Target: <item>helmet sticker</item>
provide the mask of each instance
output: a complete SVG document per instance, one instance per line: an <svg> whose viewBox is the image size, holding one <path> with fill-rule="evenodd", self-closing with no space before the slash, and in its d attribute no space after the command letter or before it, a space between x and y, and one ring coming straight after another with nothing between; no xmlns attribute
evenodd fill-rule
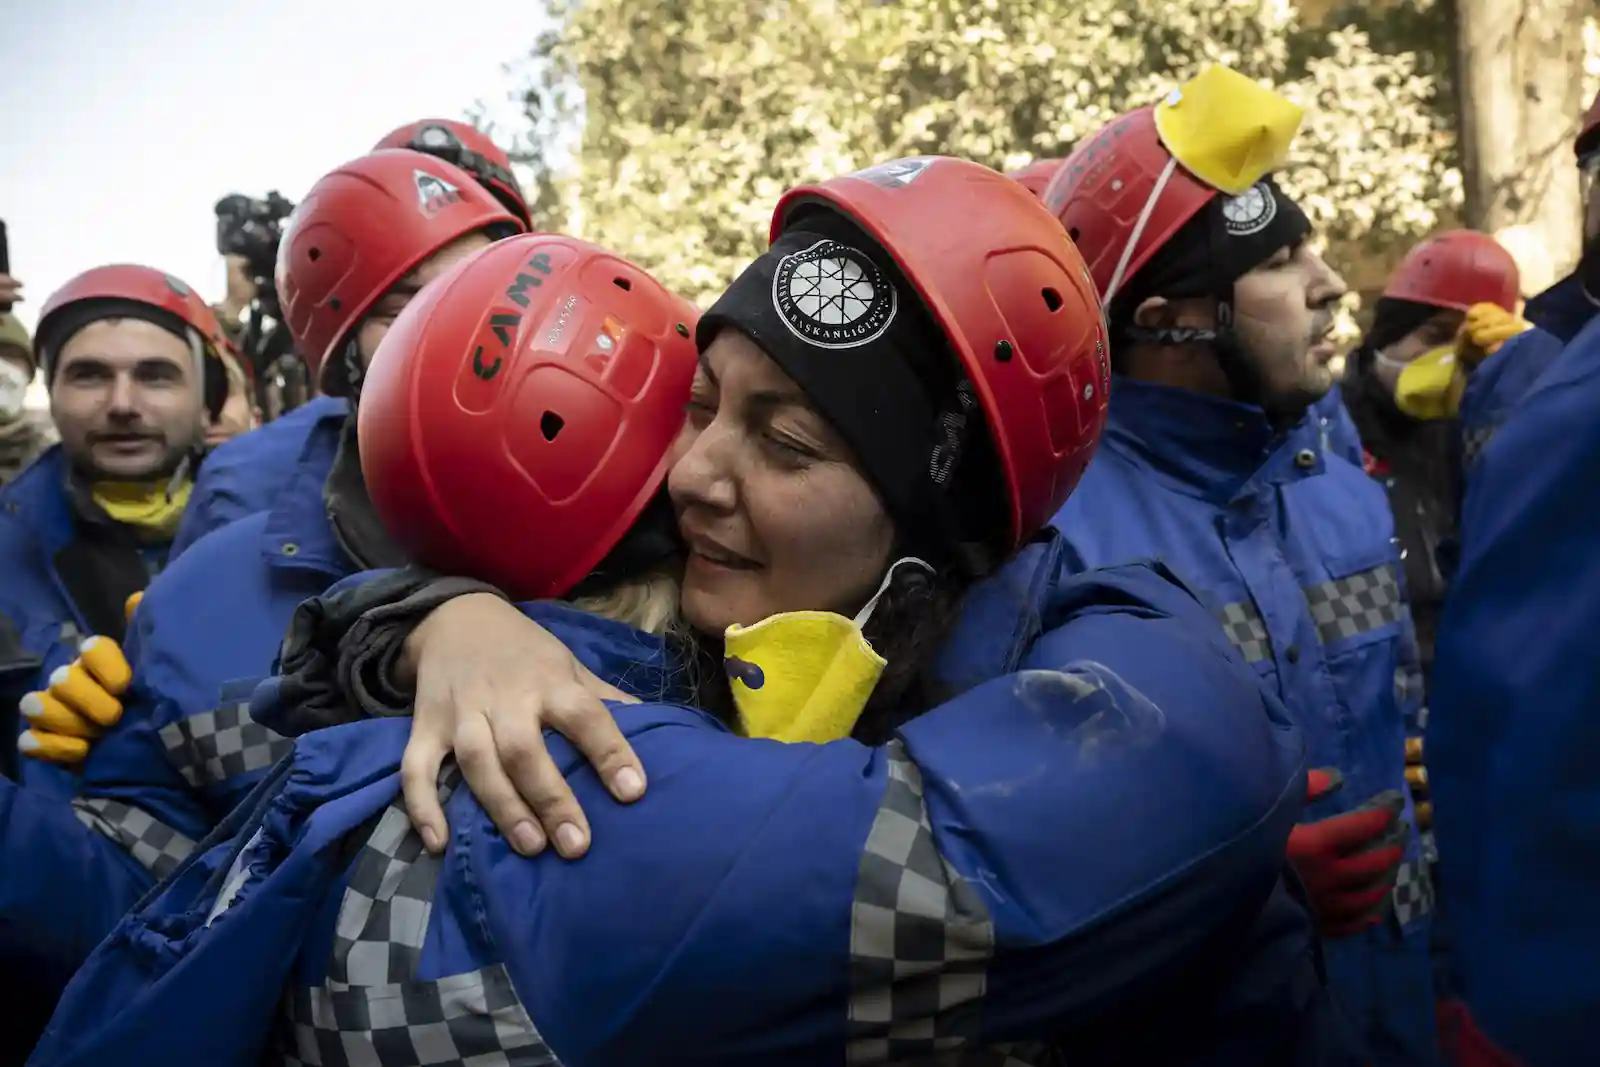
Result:
<svg viewBox="0 0 1600 1067"><path fill-rule="evenodd" d="M1239 195L1224 201L1222 207L1224 227L1227 233L1233 236L1247 236L1264 230L1274 219L1278 210L1276 197L1263 181L1258 183Z"/></svg>
<svg viewBox="0 0 1600 1067"><path fill-rule="evenodd" d="M867 344L883 335L895 318L899 300L895 288L863 252L832 240L821 240L804 250L784 256L775 269L772 286L773 307L793 334L807 343L825 349L847 349Z"/></svg>
<svg viewBox="0 0 1600 1067"><path fill-rule="evenodd" d="M187 285L180 280L169 274L163 274L163 277L170 290L175 294L181 297L187 297L191 295L191 291Z"/></svg>
<svg viewBox="0 0 1600 1067"><path fill-rule="evenodd" d="M443 208L462 199L457 186L437 176L419 169L413 172L421 211L430 218Z"/></svg>
<svg viewBox="0 0 1600 1067"><path fill-rule="evenodd" d="M854 176L885 188L901 188L907 186L923 173L935 161L935 157L911 157L891 161L856 172Z"/></svg>
<svg viewBox="0 0 1600 1067"><path fill-rule="evenodd" d="M450 148L460 147L460 142L454 133L447 128L439 125L426 125L419 130L413 143L425 150L437 151Z"/></svg>

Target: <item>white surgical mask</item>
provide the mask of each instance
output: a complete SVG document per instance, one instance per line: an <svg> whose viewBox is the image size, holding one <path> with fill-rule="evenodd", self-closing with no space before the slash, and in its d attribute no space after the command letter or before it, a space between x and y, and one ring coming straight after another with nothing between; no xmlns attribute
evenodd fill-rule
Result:
<svg viewBox="0 0 1600 1067"><path fill-rule="evenodd" d="M28 372L6 359L0 359L0 423L8 423L16 420L23 412L27 393L32 377Z"/></svg>

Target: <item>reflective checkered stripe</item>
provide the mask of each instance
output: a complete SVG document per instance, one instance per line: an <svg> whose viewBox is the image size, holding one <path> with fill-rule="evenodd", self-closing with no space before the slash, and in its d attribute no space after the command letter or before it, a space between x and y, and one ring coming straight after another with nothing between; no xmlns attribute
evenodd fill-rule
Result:
<svg viewBox="0 0 1600 1067"><path fill-rule="evenodd" d="M1331 644L1401 621L1407 617L1393 565L1386 563L1369 570L1305 587L1302 592L1322 644ZM1253 602L1246 600L1225 605L1214 612L1227 637L1247 662L1256 662L1270 658L1270 642L1264 620ZM1397 676L1396 685L1411 683L1410 676L1403 680ZM1419 671L1414 681L1420 686L1421 679Z"/></svg>
<svg viewBox="0 0 1600 1067"><path fill-rule="evenodd" d="M1494 426L1463 429L1461 440L1463 470L1470 469L1476 462L1496 431Z"/></svg>
<svg viewBox="0 0 1600 1067"><path fill-rule="evenodd" d="M246 699L180 720L161 729L159 735L171 762L191 787L222 783L236 776L270 768L292 748L292 741L255 722L250 716Z"/></svg>
<svg viewBox="0 0 1600 1067"><path fill-rule="evenodd" d="M1386 563L1369 570L1306 587L1303 591L1322 644L1331 644L1399 622L1405 617L1402 596L1394 567Z"/></svg>
<svg viewBox="0 0 1600 1067"><path fill-rule="evenodd" d="M908 759L902 742L887 745L888 783L865 844L853 903L850 946L852 991L850 1000L847 1063L855 1065L916 1061L942 1054L952 1063L1006 1062L1002 1060L969 1060L960 1053L1005 1056L1003 1052L973 1048L977 1012L970 1007L984 995L987 964L995 948L995 927L974 889L940 856L927 814L919 769Z"/></svg>
<svg viewBox="0 0 1600 1067"><path fill-rule="evenodd" d="M1247 662L1253 663L1269 658L1270 646L1264 622L1252 601L1242 601L1226 605L1216 613L1227 637Z"/></svg>
<svg viewBox="0 0 1600 1067"><path fill-rule="evenodd" d="M164 878L189 856L195 848L195 842L139 808L108 798L78 797L70 801L77 820L113 841L158 879Z"/></svg>
<svg viewBox="0 0 1600 1067"><path fill-rule="evenodd" d="M1425 854L1418 857L1406 860L1399 869L1392 896L1395 914L1400 925L1404 926L1430 913L1434 905L1434 892Z"/></svg>
<svg viewBox="0 0 1600 1067"><path fill-rule="evenodd" d="M409 825L403 804L398 800L384 812L353 863L338 917L326 984L314 988L293 987L286 993L276 1052L267 1062L299 1067L452 1067L541 1067L557 1063L518 998L505 968L500 964L435 980L418 980L415 976L431 914L439 860L427 853ZM453 789L458 776L452 767L441 787L441 800Z"/></svg>

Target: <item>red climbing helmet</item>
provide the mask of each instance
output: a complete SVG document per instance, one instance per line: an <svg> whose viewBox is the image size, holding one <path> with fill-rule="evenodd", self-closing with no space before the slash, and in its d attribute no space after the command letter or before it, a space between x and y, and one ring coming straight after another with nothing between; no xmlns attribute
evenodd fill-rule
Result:
<svg viewBox="0 0 1600 1067"><path fill-rule="evenodd" d="M399 126L379 140L373 150L404 148L435 156L459 167L471 174L509 210L521 220L526 230L533 230L530 210L513 174L509 157L491 138L468 123L445 119L427 119Z"/></svg>
<svg viewBox="0 0 1600 1067"><path fill-rule="evenodd" d="M941 156L898 160L788 192L777 206L770 234L776 240L799 207L819 203L852 219L892 256L944 332L978 394L1005 480L1011 546L1020 546L1048 523L1078 482L1098 442L1106 416L1110 379L1105 320L1090 274L1076 248L1039 200L1018 183L977 163Z"/></svg>
<svg viewBox="0 0 1600 1067"><path fill-rule="evenodd" d="M502 241L459 262L416 297L392 325L366 373L358 416L360 454L369 494L385 526L416 561L448 573L473 574L524 600L563 595L612 550L662 487L698 360L693 334L699 313L637 266L593 245L558 235L528 235Z"/></svg>
<svg viewBox="0 0 1600 1067"><path fill-rule="evenodd" d="M514 232L524 225L463 170L436 158L408 150L384 150L353 160L319 179L285 224L276 267L276 284L285 320L298 350L325 392L337 395L345 390L343 361L335 356L352 332L388 289L430 256L461 237L499 224Z"/></svg>
<svg viewBox="0 0 1600 1067"><path fill-rule="evenodd" d="M1389 278L1382 297L1464 311L1479 303L1494 303L1509 312L1515 312L1520 296L1520 282L1518 268L1510 253L1491 236L1473 230L1454 230L1430 237L1413 248Z"/></svg>
<svg viewBox="0 0 1600 1067"><path fill-rule="evenodd" d="M1041 198L1051 179L1064 161L1060 159L1036 159L1020 169L1008 173L1007 177L1021 184L1036 196Z"/></svg>

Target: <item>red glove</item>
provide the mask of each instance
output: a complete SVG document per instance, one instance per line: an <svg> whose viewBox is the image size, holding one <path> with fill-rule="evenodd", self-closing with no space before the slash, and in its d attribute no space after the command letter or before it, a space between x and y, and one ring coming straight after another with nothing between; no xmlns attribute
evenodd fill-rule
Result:
<svg viewBox="0 0 1600 1067"><path fill-rule="evenodd" d="M1288 838L1287 856L1306 888L1324 938L1348 936L1380 922L1404 855L1407 828L1400 818L1405 803L1402 791L1387 789L1351 812L1295 827ZM1331 793L1342 785L1342 777L1335 768L1309 771L1307 798L1311 802Z"/></svg>

